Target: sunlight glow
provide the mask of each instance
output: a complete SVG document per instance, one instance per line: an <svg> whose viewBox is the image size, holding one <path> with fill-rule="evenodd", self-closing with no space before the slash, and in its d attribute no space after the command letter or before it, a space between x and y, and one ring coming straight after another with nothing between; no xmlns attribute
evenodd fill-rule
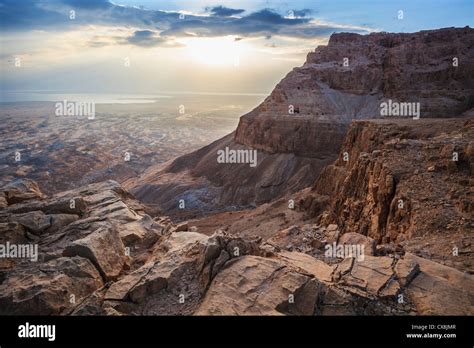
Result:
<svg viewBox="0 0 474 348"><path fill-rule="evenodd" d="M236 37L232 36L225 36L227 37L211 38L186 38L179 41L186 46L184 49L193 61L202 64L215 67L228 67L233 66L238 67L248 54L250 48L247 42L243 40L236 40Z"/></svg>

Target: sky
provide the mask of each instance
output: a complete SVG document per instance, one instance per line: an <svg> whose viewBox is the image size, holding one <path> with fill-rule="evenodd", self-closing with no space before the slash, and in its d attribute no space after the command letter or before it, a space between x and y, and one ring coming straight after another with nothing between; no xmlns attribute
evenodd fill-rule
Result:
<svg viewBox="0 0 474 348"><path fill-rule="evenodd" d="M303 64L307 54L318 46L326 44L331 34L337 32L353 32L364 34L380 31L395 32L412 32L435 28L474 26L474 0L359 0L333 0L329 1L303 0L282 1L260 0L153 0L0 0L0 87L2 91L39 91L85 93L162 93L171 92L268 93L292 68ZM398 17L403 10L403 18Z"/></svg>

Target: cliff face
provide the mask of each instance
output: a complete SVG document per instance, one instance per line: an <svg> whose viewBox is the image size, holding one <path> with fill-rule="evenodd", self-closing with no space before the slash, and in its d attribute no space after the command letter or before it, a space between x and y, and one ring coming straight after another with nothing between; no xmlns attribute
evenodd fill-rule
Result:
<svg viewBox="0 0 474 348"><path fill-rule="evenodd" d="M408 34L392 34L382 33L363 35L342 33L332 35L328 45L320 47L308 55L306 63L288 74L275 88L262 104L241 118L236 133L225 137L208 146L164 166L150 167L142 176L127 181L124 185L145 202L171 213L193 212L198 214L232 205L243 206L262 203L302 189L315 181L323 167L335 160L351 119L381 118L380 103L389 100L405 103L420 103L420 118L458 117L474 107L474 30L469 28L449 28ZM246 164L222 164L217 162L217 151L226 148L234 149L258 149L258 166L252 169ZM179 212L176 207L181 199L189 203L187 209ZM453 58L457 58L458 66L453 66Z"/></svg>
<svg viewBox="0 0 474 348"><path fill-rule="evenodd" d="M270 152L286 152L303 153L315 156L321 153L334 151L340 145L346 124L353 119L380 118L380 102L389 99L400 102L420 102L421 118L444 117L456 117L474 106L474 30L467 28L452 28L407 34L397 34L377 33L366 35L344 33L332 35L327 46L319 46L315 52L309 53L305 64L289 73L275 88L269 97L257 108L241 118L235 137L237 142ZM456 57L458 65L452 66ZM289 113L290 109L294 109L294 114Z"/></svg>
<svg viewBox="0 0 474 348"><path fill-rule="evenodd" d="M474 172L474 121L470 119L446 120L393 121L381 120L354 122L349 130L336 162L324 169L303 203L307 210L323 224L336 223L341 229L341 234L355 232L371 237L379 244L401 245L407 250L416 249L421 255L464 268L472 269L472 262L466 253L472 243L474 198L469 188L474 187L472 176ZM452 254L455 247L459 255Z"/></svg>

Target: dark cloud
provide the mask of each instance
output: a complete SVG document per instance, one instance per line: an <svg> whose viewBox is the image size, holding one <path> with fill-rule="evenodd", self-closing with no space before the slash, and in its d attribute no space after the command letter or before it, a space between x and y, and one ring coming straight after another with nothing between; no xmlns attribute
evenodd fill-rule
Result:
<svg viewBox="0 0 474 348"><path fill-rule="evenodd" d="M62 3L69 6L79 9L106 9L114 6L113 5L109 0L62 0Z"/></svg>
<svg viewBox="0 0 474 348"><path fill-rule="evenodd" d="M309 21L309 19L305 18L292 19L284 17L272 10L268 9L264 9L257 12L251 14L243 18L246 23L256 22L275 25L293 25L305 23Z"/></svg>
<svg viewBox="0 0 474 348"><path fill-rule="evenodd" d="M167 42L166 41L165 39L159 37L156 32L148 30L141 30L139 31L135 31L134 34L127 39L128 43L139 46L146 47L150 47L159 46Z"/></svg>
<svg viewBox="0 0 474 348"><path fill-rule="evenodd" d="M117 5L107 0L0 0L0 27L3 31L16 30L20 31L25 30L39 29L60 31L87 24L141 28L128 39L127 43L147 47L165 45L165 40L172 45L176 37L194 36L213 37L229 35L234 35L240 38L253 37L265 37L270 38L276 35L304 38L309 38L330 34L341 29L331 26L322 26L311 22L311 18L306 16L310 13L308 9L294 10L295 18L288 18L271 9L264 9L239 17L232 17L233 14L242 14L244 10L219 6L210 8L211 16L186 15L182 19L179 12L169 12ZM71 20L68 14L71 9L76 10L76 20Z"/></svg>
<svg viewBox="0 0 474 348"><path fill-rule="evenodd" d="M281 35L293 37L308 38L311 34L315 37L325 35L329 32L334 32L339 28L310 24L311 18L287 18L272 10L268 9L264 9L239 18L223 17L206 17L190 16L183 20L171 22L168 28L162 31L161 36L170 36L174 37L179 36L194 35L208 37L231 35L237 35L240 37L255 37L259 36L269 38L275 35Z"/></svg>
<svg viewBox="0 0 474 348"><path fill-rule="evenodd" d="M158 46L169 47L177 47L181 45L170 40L160 37L158 33L154 31L148 30L139 30L134 32L132 36L128 37L126 41L129 44L142 47L154 47Z"/></svg>
<svg viewBox="0 0 474 348"><path fill-rule="evenodd" d="M229 8L222 6L215 6L217 7L207 8L205 10L212 13L212 15L226 17L236 15L245 12L245 10L243 9L235 9Z"/></svg>
<svg viewBox="0 0 474 348"><path fill-rule="evenodd" d="M314 12L310 9L304 9L300 10L293 10L293 13L295 17L305 17L313 13Z"/></svg>

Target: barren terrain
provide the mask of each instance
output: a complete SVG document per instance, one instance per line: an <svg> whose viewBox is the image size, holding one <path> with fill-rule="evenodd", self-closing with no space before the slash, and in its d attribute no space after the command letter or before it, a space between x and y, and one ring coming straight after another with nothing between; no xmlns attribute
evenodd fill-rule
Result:
<svg viewBox="0 0 474 348"><path fill-rule="evenodd" d="M52 193L107 179L114 179L120 182L135 176L152 164L161 163L199 148L228 133L234 129L242 112L249 110L257 104L261 97L255 96L237 96L179 95L172 98L159 99L154 103L118 104L96 104L96 119L90 120L85 117L55 115L55 102L30 102L2 103L0 114L0 137L1 141L0 154L0 183L5 184L16 178L30 178L36 180L45 192ZM20 152L20 161L15 161L16 152ZM184 113L180 113L180 105L184 106ZM126 153L130 154L130 159L126 162Z"/></svg>

